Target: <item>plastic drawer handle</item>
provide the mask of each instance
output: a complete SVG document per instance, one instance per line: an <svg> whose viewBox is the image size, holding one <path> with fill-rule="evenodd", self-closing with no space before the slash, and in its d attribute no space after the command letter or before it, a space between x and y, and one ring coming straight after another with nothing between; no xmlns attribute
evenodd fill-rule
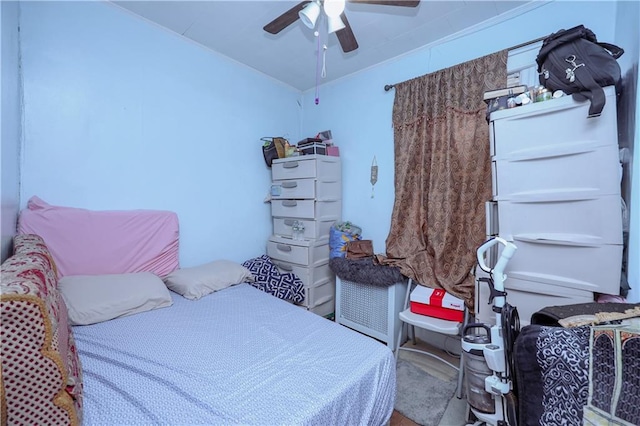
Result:
<svg viewBox="0 0 640 426"><path fill-rule="evenodd" d="M284 219L284 225L289 226L293 226L295 221L294 219Z"/></svg>
<svg viewBox="0 0 640 426"><path fill-rule="evenodd" d="M297 186L297 182L295 181L285 181L287 182L282 182L281 185L284 188L296 188Z"/></svg>
<svg viewBox="0 0 640 426"><path fill-rule="evenodd" d="M288 207L293 207L297 206L297 201L293 200L284 200L282 203L283 206Z"/></svg>
<svg viewBox="0 0 640 426"><path fill-rule="evenodd" d="M292 271L293 269L294 268L290 265L280 264L274 262L275 265L279 268L286 271Z"/></svg>
<svg viewBox="0 0 640 426"><path fill-rule="evenodd" d="M288 252L289 252L292 250L291 246L290 246L283 244L277 244L277 249L281 251Z"/></svg>
<svg viewBox="0 0 640 426"><path fill-rule="evenodd" d="M290 162L287 162L283 164L283 168L287 168L287 169L291 168L295 168L299 166L298 161L294 161Z"/></svg>

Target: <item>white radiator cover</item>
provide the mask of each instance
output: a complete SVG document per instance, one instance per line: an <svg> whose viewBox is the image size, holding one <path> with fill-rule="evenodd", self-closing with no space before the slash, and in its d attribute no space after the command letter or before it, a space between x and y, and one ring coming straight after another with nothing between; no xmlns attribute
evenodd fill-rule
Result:
<svg viewBox="0 0 640 426"><path fill-rule="evenodd" d="M336 322L386 343L390 348L395 349L396 340L400 329L401 323L398 318L398 314L402 309L407 286L406 281L396 283L389 286L381 286L359 283L341 279L336 277Z"/></svg>

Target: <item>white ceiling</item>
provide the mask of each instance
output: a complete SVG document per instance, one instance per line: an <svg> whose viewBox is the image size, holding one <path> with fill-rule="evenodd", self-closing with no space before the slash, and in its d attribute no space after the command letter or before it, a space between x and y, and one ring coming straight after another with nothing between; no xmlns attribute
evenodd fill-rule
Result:
<svg viewBox="0 0 640 426"><path fill-rule="evenodd" d="M275 36L264 31L262 27L300 2L296 0L268 0L150 1L112 1L117 5L226 56L262 72L299 90L308 90L316 85L317 42L314 31L304 26L299 19ZM326 47L326 77L321 82L327 82L372 66L467 29L488 20L495 20L497 16L531 2L526 0L512 1L444 1L422 0L419 6L415 8L354 3L347 1L345 12L359 45L359 49L346 54L342 52L335 34L319 34Z"/></svg>

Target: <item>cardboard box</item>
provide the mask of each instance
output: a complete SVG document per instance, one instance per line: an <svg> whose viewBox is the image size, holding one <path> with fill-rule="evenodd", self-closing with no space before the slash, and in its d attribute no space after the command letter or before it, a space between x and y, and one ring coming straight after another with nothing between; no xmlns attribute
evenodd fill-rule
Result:
<svg viewBox="0 0 640 426"><path fill-rule="evenodd" d="M455 297L441 289L434 289L419 285L411 292L410 299L410 311L413 313L442 319L452 321L463 322L464 318L464 300Z"/></svg>

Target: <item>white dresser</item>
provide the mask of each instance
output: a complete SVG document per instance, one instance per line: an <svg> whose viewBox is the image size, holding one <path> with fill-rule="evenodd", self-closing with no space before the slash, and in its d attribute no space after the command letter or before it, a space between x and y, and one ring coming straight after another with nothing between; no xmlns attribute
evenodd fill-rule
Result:
<svg viewBox="0 0 640 426"><path fill-rule="evenodd" d="M494 207L488 207L488 235L498 235L519 247L506 268L507 303L516 307L524 324L528 324L532 313L549 306L591 302L595 293L619 294L623 247L620 185L621 171L618 154L616 96L613 86L605 89L606 105L600 117L587 119L588 102L576 102L570 96L492 113L490 125ZM479 295L480 315L491 311L486 306L488 292L485 285Z"/></svg>
<svg viewBox="0 0 640 426"><path fill-rule="evenodd" d="M333 317L335 310L335 277L329 267L329 236L331 224L341 219L342 201L341 165L339 157L320 155L307 155L274 160L272 164L271 209L273 224L273 234L267 243L267 253L282 272L294 272L305 284L305 299L302 305L307 309L322 316Z"/></svg>

